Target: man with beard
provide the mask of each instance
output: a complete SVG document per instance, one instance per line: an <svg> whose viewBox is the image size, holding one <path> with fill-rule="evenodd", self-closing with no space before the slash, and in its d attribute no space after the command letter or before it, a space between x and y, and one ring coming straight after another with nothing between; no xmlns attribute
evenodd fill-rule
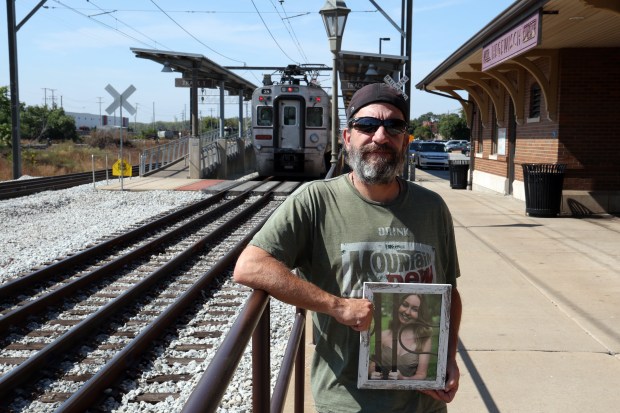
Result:
<svg viewBox="0 0 620 413"><path fill-rule="evenodd" d="M385 84L378 83L365 86L354 94L347 110L348 127L343 131L343 140L352 172L329 180L311 182L302 186L283 202L253 239L238 259L234 273L235 281L253 288L264 290L277 299L313 312L313 339L315 346L311 377L316 409L319 413L378 412L444 412L458 389L459 375L456 354L462 303L456 287L456 279L460 274L451 215L443 200L435 193L398 177L403 168L408 141L405 100L401 93ZM452 285L446 386L443 390L370 390L357 388L360 331L368 330L372 321L373 304L361 296L365 281L426 282Z"/></svg>

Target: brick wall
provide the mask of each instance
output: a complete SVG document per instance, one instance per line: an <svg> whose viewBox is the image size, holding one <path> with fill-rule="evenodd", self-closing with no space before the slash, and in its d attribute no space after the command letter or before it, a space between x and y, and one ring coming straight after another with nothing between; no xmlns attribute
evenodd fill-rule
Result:
<svg viewBox="0 0 620 413"><path fill-rule="evenodd" d="M560 144L558 148L559 161L567 164L568 171L566 176L565 187L578 190L620 190L620 48L602 48L598 49L565 49L560 51L561 66L560 81Z"/></svg>
<svg viewBox="0 0 620 413"><path fill-rule="evenodd" d="M567 168L565 176L564 189L592 191L620 191L620 48L601 49L562 49L559 54L559 108L557 120L548 120L544 94L541 98L541 119L526 121L516 127L515 180L523 180L521 163L567 163ZM507 176L507 156L497 155L497 159L490 159L492 126L482 127L483 149L482 158L477 158L475 169L503 177ZM535 81L528 73L525 84L524 114L528 117L530 85ZM540 58L533 61L548 76L550 67L548 58ZM480 115L476 112L473 123L472 136L477 137ZM489 108L489 119L493 118L493 108ZM505 113L505 120L509 119L509 114ZM504 110L510 108L507 102ZM510 127L506 121L504 127ZM507 101L511 98L506 94Z"/></svg>

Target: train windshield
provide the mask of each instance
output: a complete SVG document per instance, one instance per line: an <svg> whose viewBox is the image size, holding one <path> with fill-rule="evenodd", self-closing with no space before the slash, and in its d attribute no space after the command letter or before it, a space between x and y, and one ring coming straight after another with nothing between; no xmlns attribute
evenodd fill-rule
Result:
<svg viewBox="0 0 620 413"><path fill-rule="evenodd" d="M273 107L269 106L257 106L257 126L273 126Z"/></svg>
<svg viewBox="0 0 620 413"><path fill-rule="evenodd" d="M323 107L308 107L306 112L306 126L311 127L323 127Z"/></svg>

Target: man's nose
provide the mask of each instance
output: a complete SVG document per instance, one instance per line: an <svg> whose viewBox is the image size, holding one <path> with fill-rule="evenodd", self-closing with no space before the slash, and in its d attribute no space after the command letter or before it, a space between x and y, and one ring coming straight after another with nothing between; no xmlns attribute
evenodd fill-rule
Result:
<svg viewBox="0 0 620 413"><path fill-rule="evenodd" d="M390 137L385 128L382 124L373 135L373 142L379 143L379 144L388 142Z"/></svg>

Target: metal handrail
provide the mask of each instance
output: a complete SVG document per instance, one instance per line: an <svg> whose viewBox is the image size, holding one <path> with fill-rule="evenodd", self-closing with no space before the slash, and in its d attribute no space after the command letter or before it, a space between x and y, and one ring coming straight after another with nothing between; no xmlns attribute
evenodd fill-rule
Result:
<svg viewBox="0 0 620 413"><path fill-rule="evenodd" d="M272 401L268 396L270 392L270 324L269 295L261 290L254 290L212 360L207 369L185 404L182 413L204 413L215 412L220 405L251 336L252 340L252 366L253 412L262 413L269 411L273 413L282 412L293 368L295 366L295 412L303 413L305 366L305 310L298 309L274 391Z"/></svg>
<svg viewBox="0 0 620 413"><path fill-rule="evenodd" d="M269 295L263 290L254 290L212 360L207 369L185 404L182 413L205 413L216 412L226 392L251 336L252 340L252 383L253 393L252 408L254 413L279 413L283 411L290 381L294 369L295 384L294 389L294 413L304 413L305 379L305 339L306 309L296 308L296 315L272 395L270 400L270 326ZM343 150L338 153L338 162L332 166L326 177L330 178L341 174L344 167L344 159Z"/></svg>

